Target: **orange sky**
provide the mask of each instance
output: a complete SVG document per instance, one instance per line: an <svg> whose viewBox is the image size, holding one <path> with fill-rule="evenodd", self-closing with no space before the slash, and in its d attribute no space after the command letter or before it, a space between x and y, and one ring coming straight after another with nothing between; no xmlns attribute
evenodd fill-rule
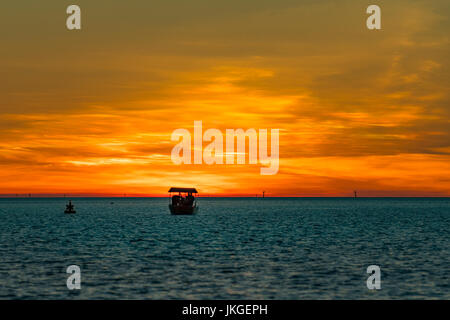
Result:
<svg viewBox="0 0 450 320"><path fill-rule="evenodd" d="M450 101L449 96L450 74L449 1L376 1L382 10L382 31L369 31L365 26L367 4L360 1L200 1L101 1L76 1L82 11L82 31L68 31L65 27L65 8L72 2L56 1L29 4L26 8L16 3L5 3L0 57L0 194L104 194L165 195L170 186L197 187L202 195L253 195L264 190L271 196L351 196L355 189L362 196L450 196ZM278 175L261 176L259 165L174 165L169 157L175 143L170 138L173 130L184 127L192 132L194 120L202 120L204 129L280 129L280 162Z"/></svg>

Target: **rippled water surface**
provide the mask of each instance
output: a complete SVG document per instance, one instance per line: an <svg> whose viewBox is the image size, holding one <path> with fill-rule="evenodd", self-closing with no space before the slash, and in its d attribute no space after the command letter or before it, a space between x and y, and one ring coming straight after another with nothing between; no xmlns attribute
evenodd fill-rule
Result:
<svg viewBox="0 0 450 320"><path fill-rule="evenodd" d="M318 199L241 198L237 199L200 198L200 212L194 216L171 216L168 210L168 199L158 198L73 198L78 213L74 215L64 215L66 199L0 199L0 299L281 299L450 299L450 199L391 198L387 199ZM366 267L378 264L381 268L381 290L371 291L366 288ZM68 265L78 265L81 269L81 291L69 291L66 286Z"/></svg>

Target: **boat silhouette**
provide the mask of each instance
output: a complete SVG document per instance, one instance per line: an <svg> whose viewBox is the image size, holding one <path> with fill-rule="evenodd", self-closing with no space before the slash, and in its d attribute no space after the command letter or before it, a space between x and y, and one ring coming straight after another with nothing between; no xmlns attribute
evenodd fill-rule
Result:
<svg viewBox="0 0 450 320"><path fill-rule="evenodd" d="M197 201L193 195L199 192L194 188L179 188L173 187L169 190L170 196L173 193L178 193L178 195L171 196L171 202L169 205L170 212L174 215L192 215L198 212L198 208Z"/></svg>

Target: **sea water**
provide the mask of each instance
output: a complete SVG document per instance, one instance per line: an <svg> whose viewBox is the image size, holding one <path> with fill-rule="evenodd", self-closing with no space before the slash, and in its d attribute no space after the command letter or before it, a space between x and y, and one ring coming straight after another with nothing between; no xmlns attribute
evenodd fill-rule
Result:
<svg viewBox="0 0 450 320"><path fill-rule="evenodd" d="M450 198L199 198L199 214L192 216L174 216L169 214L169 198L72 198L77 214L63 214L68 199L59 198L0 199L0 299L450 299ZM81 271L81 290L69 290L65 282L70 275L66 271L69 265L78 265ZM381 290L369 290L366 283L368 277L367 268L370 264L380 266Z"/></svg>

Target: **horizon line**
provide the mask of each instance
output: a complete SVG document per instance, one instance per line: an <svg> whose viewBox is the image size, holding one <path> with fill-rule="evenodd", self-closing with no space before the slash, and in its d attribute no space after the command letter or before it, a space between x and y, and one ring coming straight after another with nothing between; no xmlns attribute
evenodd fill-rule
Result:
<svg viewBox="0 0 450 320"><path fill-rule="evenodd" d="M334 195L314 194L292 195L285 195L275 194L271 195L266 193L264 197L260 194L199 194L195 197L202 198L450 198L450 195L444 195L440 194L432 195L429 194L425 195L368 195L359 195L356 197L353 195ZM67 194L25 193L19 194L0 194L0 198L6 199L9 198L25 199L32 198L167 198L171 195L153 194L107 194L85 193L87 194L79 193Z"/></svg>

